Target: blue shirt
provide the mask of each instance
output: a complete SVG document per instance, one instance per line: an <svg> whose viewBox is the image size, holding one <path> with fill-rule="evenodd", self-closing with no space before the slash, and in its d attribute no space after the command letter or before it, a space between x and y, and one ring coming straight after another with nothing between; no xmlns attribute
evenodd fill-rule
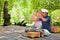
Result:
<svg viewBox="0 0 60 40"><path fill-rule="evenodd" d="M50 17L49 16L45 16L47 17L43 17L47 19L47 21L45 22L43 21L41 20L43 19L38 19L41 21L42 21L42 26L42 29L46 29L51 32L50 21Z"/></svg>

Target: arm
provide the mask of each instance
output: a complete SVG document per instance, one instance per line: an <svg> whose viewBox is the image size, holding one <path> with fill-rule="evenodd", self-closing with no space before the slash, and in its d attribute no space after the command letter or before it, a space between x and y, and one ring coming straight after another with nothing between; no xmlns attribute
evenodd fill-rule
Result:
<svg viewBox="0 0 60 40"><path fill-rule="evenodd" d="M48 20L46 18L42 17L41 16L42 21L46 22Z"/></svg>
<svg viewBox="0 0 60 40"><path fill-rule="evenodd" d="M47 22L51 21L50 20L50 17L45 17L47 18L41 17L42 21Z"/></svg>

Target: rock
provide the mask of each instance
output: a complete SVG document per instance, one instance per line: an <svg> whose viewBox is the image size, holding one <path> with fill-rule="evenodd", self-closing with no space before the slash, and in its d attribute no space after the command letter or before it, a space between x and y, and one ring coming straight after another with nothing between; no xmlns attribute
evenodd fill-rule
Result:
<svg viewBox="0 0 60 40"><path fill-rule="evenodd" d="M1 35L0 40L6 40L8 39L4 37L6 36L2 36Z"/></svg>

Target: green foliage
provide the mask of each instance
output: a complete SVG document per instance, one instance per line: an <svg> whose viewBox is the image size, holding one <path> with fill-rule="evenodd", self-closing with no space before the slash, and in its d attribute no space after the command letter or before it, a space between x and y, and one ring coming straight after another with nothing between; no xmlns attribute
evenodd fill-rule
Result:
<svg viewBox="0 0 60 40"><path fill-rule="evenodd" d="M54 24L52 25L60 27L60 22L54 22Z"/></svg>
<svg viewBox="0 0 60 40"><path fill-rule="evenodd" d="M31 18L35 10L36 11L36 10L40 10L41 8L45 8L49 10L49 14L52 17L52 21L54 19L55 15L54 15L54 12L52 12L53 11L57 9L60 9L60 1L59 0L7 0L8 1L8 10L9 10L9 13L11 15L11 21L10 21L13 25L15 23L21 22L22 19L25 19L25 20L27 23L32 23ZM0 14L0 24L3 24L3 5L4 5L4 1L6 1L6 0L0 0L0 4L1 6L0 6L0 12L1 14ZM58 16L56 11L56 16ZM55 19L54 22L55 22ZM52 12L52 13L51 12Z"/></svg>
<svg viewBox="0 0 60 40"><path fill-rule="evenodd" d="M5 0L0 0L0 25L4 24L3 23L3 7L4 3L3 5L4 1Z"/></svg>
<svg viewBox="0 0 60 40"><path fill-rule="evenodd" d="M54 22L60 22L60 9L58 10L56 10L50 13L53 14L51 16L53 21L54 19Z"/></svg>
<svg viewBox="0 0 60 40"><path fill-rule="evenodd" d="M59 22L60 24L60 9L58 9L56 10L52 12L51 11L51 15L52 23L55 25L60 25ZM58 23L57 24L57 22L58 22Z"/></svg>

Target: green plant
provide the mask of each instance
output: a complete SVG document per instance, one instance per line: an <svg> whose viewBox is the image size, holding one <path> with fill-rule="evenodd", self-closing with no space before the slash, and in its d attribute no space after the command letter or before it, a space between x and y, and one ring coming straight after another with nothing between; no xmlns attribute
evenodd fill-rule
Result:
<svg viewBox="0 0 60 40"><path fill-rule="evenodd" d="M49 13L49 16L52 16L51 18L53 18L55 17L54 13L50 13L53 11L57 9L60 9L60 1L56 0L0 0L0 6L1 4L0 9L0 14L1 12L0 17L0 25L4 25L3 24L4 21L2 21L3 17L3 13L4 1L8 1L8 9L9 13L11 16L11 20L10 21L12 24L20 22L22 19L26 19L24 20L28 23L32 23L31 18L34 12L34 11L39 10L42 8L44 8L48 9ZM55 20L53 22L56 20L54 19L51 20ZM54 17L53 16L54 15Z"/></svg>

